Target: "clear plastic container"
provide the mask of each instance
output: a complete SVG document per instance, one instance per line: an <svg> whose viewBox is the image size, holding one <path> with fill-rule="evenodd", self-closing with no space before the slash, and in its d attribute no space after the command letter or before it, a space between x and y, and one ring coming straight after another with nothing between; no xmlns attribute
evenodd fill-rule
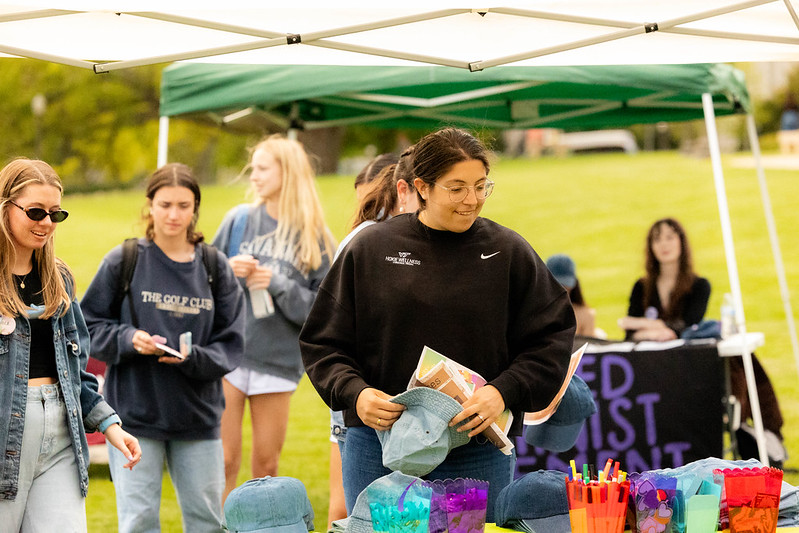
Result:
<svg viewBox="0 0 799 533"><path fill-rule="evenodd" d="M723 300L721 307L721 335L722 339L728 338L737 333L737 329L735 312L735 308L732 296L730 293L724 293Z"/></svg>
<svg viewBox="0 0 799 533"><path fill-rule="evenodd" d="M252 309L254 317L258 319L268 317L274 313L274 304L271 296L266 289L259 289L249 291Z"/></svg>

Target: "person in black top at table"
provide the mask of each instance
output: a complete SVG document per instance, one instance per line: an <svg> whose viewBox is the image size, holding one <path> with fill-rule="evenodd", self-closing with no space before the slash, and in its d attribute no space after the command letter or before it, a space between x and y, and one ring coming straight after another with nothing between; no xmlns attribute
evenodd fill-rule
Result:
<svg viewBox="0 0 799 533"><path fill-rule="evenodd" d="M691 250L686 233L681 224L673 218L666 218L656 221L651 227L646 238L646 275L635 283L630 297L627 316L619 320L620 327L626 331L628 340L642 340L665 341L678 339L683 330L702 321L707 308L711 289L710 281L694 273Z"/></svg>

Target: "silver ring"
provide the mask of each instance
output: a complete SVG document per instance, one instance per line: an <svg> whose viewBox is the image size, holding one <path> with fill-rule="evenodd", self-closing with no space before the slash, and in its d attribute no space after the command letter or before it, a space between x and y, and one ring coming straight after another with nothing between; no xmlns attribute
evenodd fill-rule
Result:
<svg viewBox="0 0 799 533"><path fill-rule="evenodd" d="M477 414L478 418L479 418L484 422L485 422L485 418L481 415L479 413Z"/></svg>
<svg viewBox="0 0 799 533"><path fill-rule="evenodd" d="M140 353L142 352L142 348L140 347L135 347L136 351Z"/></svg>

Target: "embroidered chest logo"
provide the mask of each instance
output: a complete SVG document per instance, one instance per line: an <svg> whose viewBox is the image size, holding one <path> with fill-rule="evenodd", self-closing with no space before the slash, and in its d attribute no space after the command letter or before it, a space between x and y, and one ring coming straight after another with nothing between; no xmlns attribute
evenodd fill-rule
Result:
<svg viewBox="0 0 799 533"><path fill-rule="evenodd" d="M420 260L411 258L412 252L399 251L396 256L387 255L384 261L394 264L401 265L418 266L422 263Z"/></svg>

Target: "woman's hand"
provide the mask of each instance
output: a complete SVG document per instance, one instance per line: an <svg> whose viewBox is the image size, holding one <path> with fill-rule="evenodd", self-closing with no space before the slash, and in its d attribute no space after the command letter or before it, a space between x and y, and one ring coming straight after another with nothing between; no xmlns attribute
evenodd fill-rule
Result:
<svg viewBox="0 0 799 533"><path fill-rule="evenodd" d="M499 391L491 385L486 385L475 391L471 398L467 399L463 404L463 411L456 415L450 422L449 426L455 426L463 421L467 421L462 426L458 428L458 431L469 431L468 436L471 437L475 436L487 429L499 416L505 409L505 403L503 398Z"/></svg>
<svg viewBox="0 0 799 533"><path fill-rule="evenodd" d="M405 409L405 406L389 401L392 397L394 397L374 388L365 388L359 395L356 401L356 412L360 419L368 426L374 429L383 431L390 429Z"/></svg>
<svg viewBox="0 0 799 533"><path fill-rule="evenodd" d="M164 352L155 346L157 341L147 332L143 330L136 330L132 338L133 347L139 354L148 355L159 355Z"/></svg>
<svg viewBox="0 0 799 533"><path fill-rule="evenodd" d="M239 278L247 278L259 264L257 260L252 255L242 254L230 258L229 263L235 276Z"/></svg>
<svg viewBox="0 0 799 533"><path fill-rule="evenodd" d="M639 330L633 334L633 340L638 341L649 340L659 342L664 342L677 339L678 338L675 332L671 329L664 325L663 327L651 328Z"/></svg>
<svg viewBox="0 0 799 533"><path fill-rule="evenodd" d="M666 324L662 319L650 319L643 317L632 317L628 316L618 320L618 324L622 329L634 331L633 340L637 341L648 340L662 342L678 339L676 333L670 328Z"/></svg>
<svg viewBox="0 0 799 533"><path fill-rule="evenodd" d="M129 461L123 468L131 469L141 460L141 449L138 440L133 436L121 428L119 424L114 423L107 428L104 433L105 438L109 443L122 452Z"/></svg>
<svg viewBox="0 0 799 533"><path fill-rule="evenodd" d="M252 290L267 289L271 282L272 274L272 270L270 267L257 265L247 277L246 284L248 288Z"/></svg>

